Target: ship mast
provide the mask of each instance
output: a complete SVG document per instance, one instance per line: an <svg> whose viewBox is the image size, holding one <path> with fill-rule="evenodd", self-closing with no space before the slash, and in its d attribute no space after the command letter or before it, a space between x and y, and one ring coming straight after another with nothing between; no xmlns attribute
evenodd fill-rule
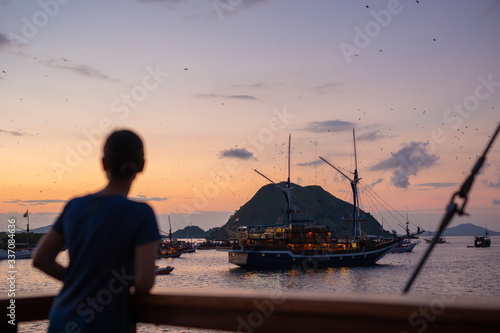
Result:
<svg viewBox="0 0 500 333"><path fill-rule="evenodd" d="M168 216L169 226L169 235L170 243L173 244L173 240L171 227L170 216Z"/></svg>
<svg viewBox="0 0 500 333"><path fill-rule="evenodd" d="M29 225L29 210L27 210L23 217L27 218L27 224L26 233L27 247L29 251L31 248L29 240L29 230L30 232ZM20 228L19 228L17 229L24 230Z"/></svg>
<svg viewBox="0 0 500 333"><path fill-rule="evenodd" d="M281 189L284 194L286 198L287 204L286 215L287 213L287 220L288 224L292 224L291 213L291 203L290 194L291 190L290 177L290 170L291 140L291 134L289 134L288 160L288 176L285 188L282 187L260 172L258 170L254 169L254 171Z"/></svg>
<svg viewBox="0 0 500 333"><path fill-rule="evenodd" d="M358 190L357 185L360 179L358 176L357 165L357 156L356 145L355 134L355 130L353 127L353 139L354 151L355 163L354 178L351 182L351 185L353 193L353 200L354 204L353 211L354 209L353 218L353 224L355 229L354 232L354 237L356 237L356 221L358 221L359 229L359 236L361 236L361 225L359 219L359 201Z"/></svg>
<svg viewBox="0 0 500 333"><path fill-rule="evenodd" d="M325 159L320 156L320 159L325 162L336 170L347 179L350 181L351 186L353 194L353 219L352 217L353 225L353 234L354 238L358 238L358 228L359 230L359 236L361 236L361 228L360 223L357 228L356 223L360 221L359 214L359 201L357 185L361 178L358 177L357 164L357 158L355 136L355 131L353 128L354 147L355 167L353 180L349 177L340 170Z"/></svg>

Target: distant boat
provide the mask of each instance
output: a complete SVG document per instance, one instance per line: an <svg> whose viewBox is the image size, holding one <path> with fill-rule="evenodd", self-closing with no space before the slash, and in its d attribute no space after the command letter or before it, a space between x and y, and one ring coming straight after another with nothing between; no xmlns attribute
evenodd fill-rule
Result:
<svg viewBox="0 0 500 333"><path fill-rule="evenodd" d="M409 229L409 225L408 214L407 216L406 229L406 233L408 238L401 241L389 252L392 253L399 253L412 252L412 251L416 245L417 246L421 241L419 240L415 242L410 241L410 239L419 239L418 235L425 232L425 230L423 230L418 227L417 228L417 232L415 233L411 233ZM395 231L393 231L395 238L396 236Z"/></svg>
<svg viewBox="0 0 500 333"><path fill-rule="evenodd" d="M487 228L484 236L475 236L474 239L474 247L489 247L491 244L491 240L489 236L489 232Z"/></svg>
<svg viewBox="0 0 500 333"><path fill-rule="evenodd" d="M446 239L443 237L439 237L436 242L437 243L446 243ZM425 238L426 243L432 243L433 239L433 237L429 237L431 238Z"/></svg>
<svg viewBox="0 0 500 333"><path fill-rule="evenodd" d="M16 227L15 228L26 231L26 235L27 243L14 243L14 247L12 243L4 244L0 238L0 260L7 260L26 259L30 259L34 253L35 249L30 246L29 239L29 231L30 233L29 224L29 214L28 209L23 217L27 218L27 226L26 230ZM14 238L9 238L9 240L14 240Z"/></svg>
<svg viewBox="0 0 500 333"><path fill-rule="evenodd" d="M170 221L170 217L168 217L169 221L169 242L167 242L161 241L159 245L158 252L159 250L158 257L159 258L174 258L179 257L184 253L184 249L180 246L180 243L176 242L173 240L171 227Z"/></svg>
<svg viewBox="0 0 500 333"><path fill-rule="evenodd" d="M174 248L174 247L163 246L159 249L159 253L158 258L176 258L181 256L184 252L183 250L179 250Z"/></svg>
<svg viewBox="0 0 500 333"><path fill-rule="evenodd" d="M412 242L408 239L404 239L406 240L403 240L390 251L390 253L400 253L411 252L414 248L414 247L420 243L420 241L414 242Z"/></svg>
<svg viewBox="0 0 500 333"><path fill-rule="evenodd" d="M195 253L199 246L199 244L193 245L195 244L190 243L186 243L184 248L183 253Z"/></svg>
<svg viewBox="0 0 500 333"><path fill-rule="evenodd" d="M432 242L434 238L432 235L431 231L429 229L429 237L428 237L424 239L426 243L432 243ZM436 244L439 244L446 243L446 239L443 237L438 237L437 241L436 239Z"/></svg>
<svg viewBox="0 0 500 333"><path fill-rule="evenodd" d="M216 244L210 241L206 241L198 245L198 250L209 250L216 249Z"/></svg>
<svg viewBox="0 0 500 333"><path fill-rule="evenodd" d="M156 266L156 275L164 275L169 274L173 271L174 267L169 266L160 268L159 266Z"/></svg>

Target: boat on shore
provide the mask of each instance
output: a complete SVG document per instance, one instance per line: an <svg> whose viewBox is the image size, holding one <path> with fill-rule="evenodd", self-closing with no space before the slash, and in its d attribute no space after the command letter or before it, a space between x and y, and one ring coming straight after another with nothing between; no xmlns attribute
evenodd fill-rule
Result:
<svg viewBox="0 0 500 333"><path fill-rule="evenodd" d="M242 267L263 269L316 268L358 266L373 265L403 240L409 237L408 235L397 237L393 239L385 239L366 235L361 232L358 199L357 184L359 180L356 166L353 180L344 174L351 182L353 193L353 212L352 216L353 228L353 234L346 237L333 237L327 225L320 225L311 220L293 218L292 214L296 212L291 209L290 162L290 149L291 137L289 137L288 162L288 178L283 188L257 170L256 172L281 189L285 196L287 204L286 212L286 222L280 224L239 226L232 234L235 243L228 252L229 262Z"/></svg>

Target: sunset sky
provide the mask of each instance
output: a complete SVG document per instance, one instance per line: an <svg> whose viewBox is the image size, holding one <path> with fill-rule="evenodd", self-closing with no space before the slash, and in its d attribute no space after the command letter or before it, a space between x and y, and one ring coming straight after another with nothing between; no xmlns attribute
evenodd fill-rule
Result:
<svg viewBox="0 0 500 333"><path fill-rule="evenodd" d="M146 143L147 167L133 186L130 197L148 202L155 210L162 230L168 230L168 214L175 230L191 224L206 229L224 224L229 216L269 182L252 170L256 169L277 182L286 180L288 135L292 135L291 182L302 185L319 185L342 200L350 200L349 182L318 157L322 156L349 176L354 169L352 129L356 130L359 174L363 182L400 213L425 229L435 229L453 192L457 190L484 149L500 118L500 0L377 1L193 0L113 0L109 1L55 0L26 1L0 0L0 230L6 230L7 218L15 218L20 227L25 227L24 211L29 210L32 229L51 224L69 199L101 189L106 180L100 164L103 140L115 128L129 128L138 132ZM456 218L451 226L469 222L500 232L500 138L490 151L487 162L470 193L467 209L471 216ZM388 216L384 227L402 232ZM363 208L374 213L377 209L361 197Z"/></svg>

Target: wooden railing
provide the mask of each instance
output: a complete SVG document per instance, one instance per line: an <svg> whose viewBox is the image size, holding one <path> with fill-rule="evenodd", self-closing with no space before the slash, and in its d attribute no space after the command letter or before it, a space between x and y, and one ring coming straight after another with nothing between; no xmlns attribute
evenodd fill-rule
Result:
<svg viewBox="0 0 500 333"><path fill-rule="evenodd" d="M425 297L409 295L380 296L364 295L339 295L274 291L213 290L209 291L201 289L187 290L154 289L151 295L137 296L133 297L133 307L139 322L188 327L232 331L277 333L282 332L380 332L455 332L500 332L500 299L470 299L451 296L435 296ZM30 293L15 297L16 322L43 320L47 319L50 306L55 294ZM9 298L0 298L0 308L5 309L10 303ZM10 325L3 315L0 332Z"/></svg>

